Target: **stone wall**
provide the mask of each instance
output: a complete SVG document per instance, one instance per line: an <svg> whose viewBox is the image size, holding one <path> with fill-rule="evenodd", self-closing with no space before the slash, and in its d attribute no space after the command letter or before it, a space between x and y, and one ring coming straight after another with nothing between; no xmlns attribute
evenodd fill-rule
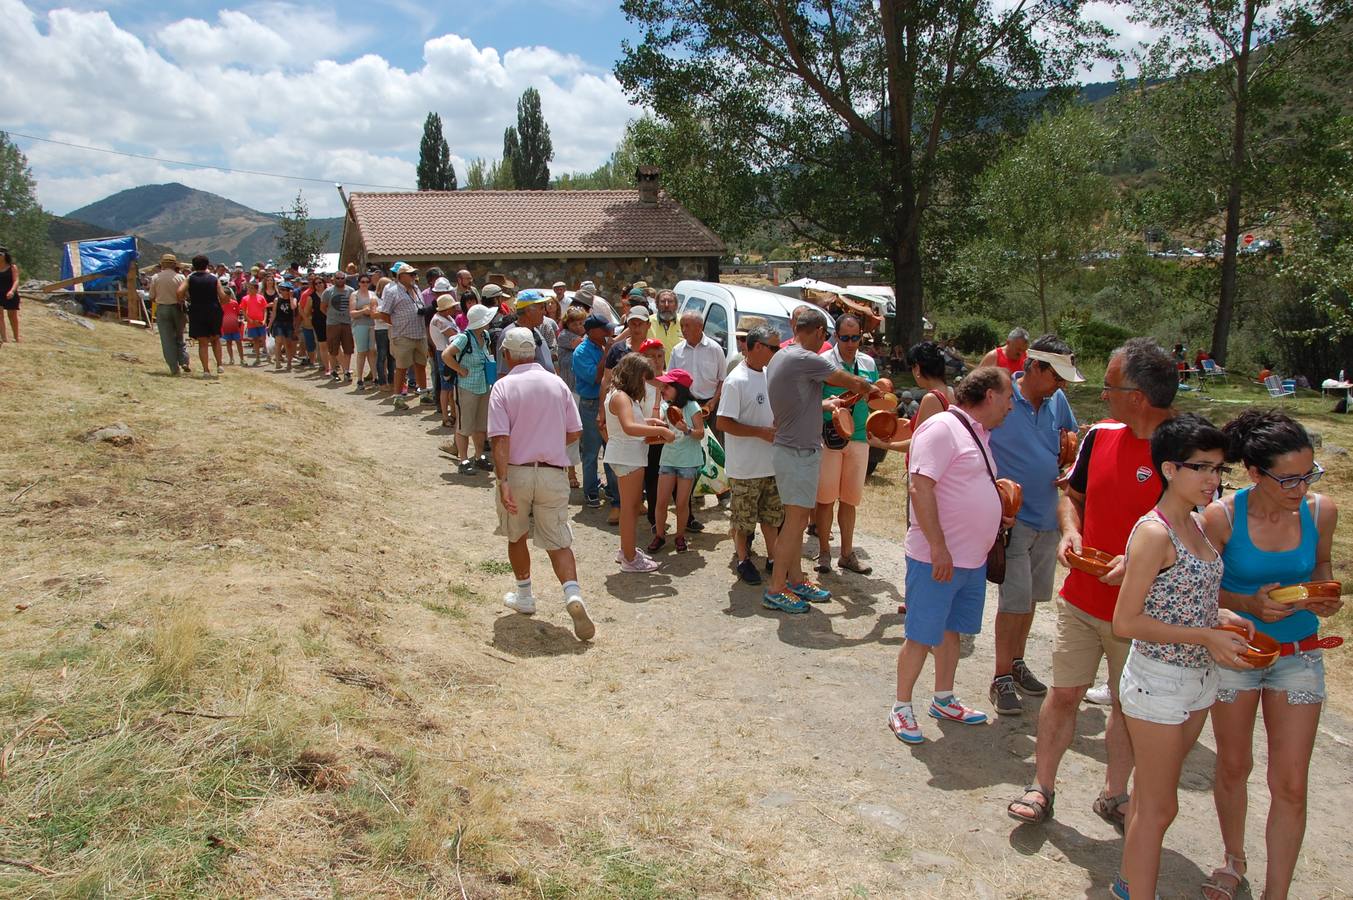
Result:
<svg viewBox="0 0 1353 900"><path fill-rule="evenodd" d="M435 265L450 277L463 267L471 272L477 285L482 285L490 273L506 275L520 287L548 288L556 281L564 281L570 289L576 289L582 280L592 280L604 297L615 298L628 285L641 280L659 289L672 286L684 279L717 281L719 271L717 257L635 257L630 258L570 259L563 260L555 258L538 259L411 261L423 271ZM396 260L372 260L380 265L388 265Z"/></svg>

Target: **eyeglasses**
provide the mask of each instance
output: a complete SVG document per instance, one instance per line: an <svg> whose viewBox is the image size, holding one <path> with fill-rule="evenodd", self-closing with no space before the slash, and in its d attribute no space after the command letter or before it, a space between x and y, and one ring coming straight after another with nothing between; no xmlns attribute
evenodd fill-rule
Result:
<svg viewBox="0 0 1353 900"><path fill-rule="evenodd" d="M838 341L843 343L847 342L854 343L861 341L863 335L842 335L838 333L837 337Z"/></svg>
<svg viewBox="0 0 1353 900"><path fill-rule="evenodd" d="M1314 468L1305 475L1289 476L1277 476L1265 469L1259 468L1260 472L1276 481L1282 490L1294 490L1302 483L1309 485L1319 481L1326 472L1319 464L1315 464Z"/></svg>
<svg viewBox="0 0 1353 900"><path fill-rule="evenodd" d="M1117 391L1128 392L1141 390L1134 386L1114 386L1106 383L1102 385L1102 391Z"/></svg>
<svg viewBox="0 0 1353 900"><path fill-rule="evenodd" d="M1233 472L1232 467L1223 464L1219 464L1196 462L1172 461L1174 465L1204 474L1214 474L1220 476L1228 476Z"/></svg>

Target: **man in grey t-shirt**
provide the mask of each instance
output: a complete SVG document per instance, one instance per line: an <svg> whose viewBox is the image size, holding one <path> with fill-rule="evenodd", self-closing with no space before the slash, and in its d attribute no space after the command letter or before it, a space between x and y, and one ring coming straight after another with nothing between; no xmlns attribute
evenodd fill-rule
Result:
<svg viewBox="0 0 1353 900"><path fill-rule="evenodd" d="M767 389L776 427L772 456L778 493L786 514L777 539L771 580L763 595L764 607L788 613L807 612L809 603L830 601L831 593L807 580L800 561L804 532L815 507L822 448L822 412L837 409L839 398L822 399L822 385L827 384L866 396L880 393L868 380L837 368L818 353L827 337L827 318L819 308L804 308L796 318L794 343L776 353L766 369Z"/></svg>
<svg viewBox="0 0 1353 900"><path fill-rule="evenodd" d="M320 297L321 307L325 315L326 337L330 358L341 362L342 376L336 365L333 371L333 378L336 382L342 378L351 381L350 361L354 348L350 302L352 296L355 292L346 285L346 277L341 271L332 275L332 286L324 291Z"/></svg>

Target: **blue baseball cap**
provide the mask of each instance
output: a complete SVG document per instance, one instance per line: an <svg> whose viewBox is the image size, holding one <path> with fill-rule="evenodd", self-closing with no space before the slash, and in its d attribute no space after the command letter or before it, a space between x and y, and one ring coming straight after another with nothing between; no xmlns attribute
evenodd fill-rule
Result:
<svg viewBox="0 0 1353 900"><path fill-rule="evenodd" d="M416 274L418 270L406 262L398 261L392 265L390 270L392 274L397 276L401 274Z"/></svg>
<svg viewBox="0 0 1353 900"><path fill-rule="evenodd" d="M589 331L595 328L601 328L609 330L612 326L605 318L598 316L588 316L584 322L584 330Z"/></svg>
<svg viewBox="0 0 1353 900"><path fill-rule="evenodd" d="M516 295L514 306L518 309L536 304L545 302L545 298L539 291L531 289L520 292Z"/></svg>
<svg viewBox="0 0 1353 900"><path fill-rule="evenodd" d="M289 281L282 281L278 286L279 289L294 290L294 285Z"/></svg>

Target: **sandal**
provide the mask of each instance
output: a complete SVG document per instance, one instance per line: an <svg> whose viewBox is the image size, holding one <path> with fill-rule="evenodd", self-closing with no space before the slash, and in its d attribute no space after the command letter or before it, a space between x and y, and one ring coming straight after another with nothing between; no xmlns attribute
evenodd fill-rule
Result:
<svg viewBox="0 0 1353 900"><path fill-rule="evenodd" d="M853 550L850 554L840 557L837 562L838 565L841 569L862 575L868 575L872 573L872 567L859 562L856 554Z"/></svg>
<svg viewBox="0 0 1353 900"><path fill-rule="evenodd" d="M1034 825L1043 823L1053 815L1055 791L1047 790L1035 784L1026 787L1023 796L1011 802L1007 807L1007 813L1013 819L1021 823ZM1033 814L1027 816L1016 812L1016 806L1022 806L1032 810ZM1041 796L1042 800L1034 800L1026 799L1027 795L1032 793Z"/></svg>
<svg viewBox="0 0 1353 900"><path fill-rule="evenodd" d="M1226 853L1224 866L1215 869L1209 878L1202 883L1201 889L1206 900L1234 900L1241 887L1248 883L1245 876L1246 858ZM1234 879L1234 884L1227 884L1221 881L1222 878Z"/></svg>
<svg viewBox="0 0 1353 900"><path fill-rule="evenodd" d="M1106 822L1111 825L1122 835L1125 831L1125 813L1121 808L1129 802L1129 794L1122 794L1114 797L1110 797L1101 792L1092 805L1093 812Z"/></svg>

